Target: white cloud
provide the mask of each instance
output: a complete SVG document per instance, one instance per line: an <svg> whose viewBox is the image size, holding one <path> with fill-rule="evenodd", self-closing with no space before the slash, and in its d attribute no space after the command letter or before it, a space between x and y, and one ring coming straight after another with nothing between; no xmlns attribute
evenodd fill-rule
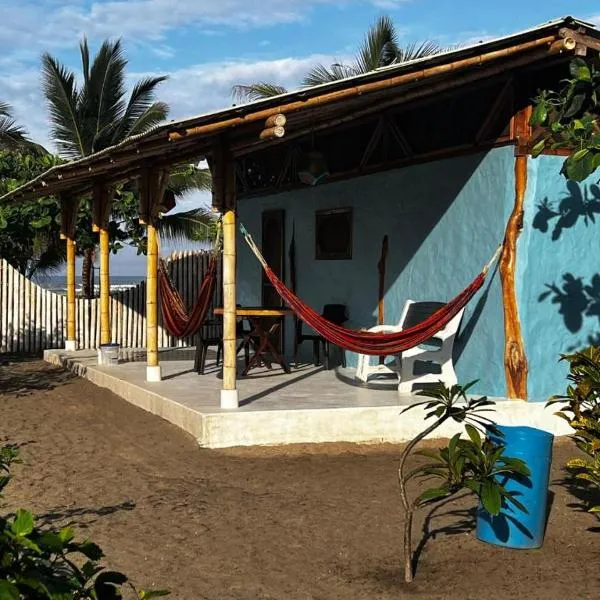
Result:
<svg viewBox="0 0 600 600"><path fill-rule="evenodd" d="M125 37L140 41L161 40L168 31L181 27L226 28L256 28L301 21L307 17L316 6L326 4L346 5L355 4L370 4L380 8L393 9L410 0L262 0L258 2L250 0L127 0L97 1L89 5L80 0L67 0L61 3L54 0L24 0L2 8L2 21L0 25L0 48L4 52L30 52L37 48L51 49L70 45L85 33L91 40L109 37Z"/></svg>
<svg viewBox="0 0 600 600"><path fill-rule="evenodd" d="M312 55L307 57L257 61L232 61L198 64L172 71L167 82L160 88L159 97L170 105L171 109L170 117L174 119L183 118L226 107L232 104L231 90L233 85L263 81L272 82L293 89L298 87L304 74L317 62L328 64L334 61L333 57L325 55ZM26 126L33 139L51 148L46 106L41 93L39 68L32 67L4 73L0 69L0 98L12 105L18 121ZM128 79L131 83L150 73L130 73Z"/></svg>
<svg viewBox="0 0 600 600"><path fill-rule="evenodd" d="M321 55L312 55L307 57L257 61L231 61L199 64L176 70L170 73L168 81L160 89L160 98L168 103L171 107L170 117L176 119L194 115L226 107L232 104L231 88L236 84L247 84L255 82L270 82L292 89L299 87L302 78L313 65L319 62L328 64L334 61L333 56ZM131 73L130 77L132 81L149 74L147 73Z"/></svg>

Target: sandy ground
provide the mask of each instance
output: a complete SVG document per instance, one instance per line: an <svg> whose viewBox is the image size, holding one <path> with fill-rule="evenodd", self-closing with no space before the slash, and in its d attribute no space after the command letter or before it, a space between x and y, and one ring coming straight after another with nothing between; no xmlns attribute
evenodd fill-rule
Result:
<svg viewBox="0 0 600 600"><path fill-rule="evenodd" d="M401 583L401 518L396 477L398 446L363 447L343 445L262 448L213 451L199 449L192 438L162 420L136 408L108 392L37 360L0 365L0 440L20 443L25 464L17 468L6 498L10 508L25 506L33 509L44 523L75 525L81 537L90 537L104 548L109 566L123 570L139 585L171 588L173 600L284 599L365 599L420 598L424 599L519 598L552 600L600 598L600 533L594 530L599 521L578 509L578 500L564 484L561 466L574 451L569 441L556 443L552 479L553 500L544 548L536 551L503 550L477 541L473 532L473 498L456 499L416 519L415 536L421 547L417 579L410 587Z"/></svg>

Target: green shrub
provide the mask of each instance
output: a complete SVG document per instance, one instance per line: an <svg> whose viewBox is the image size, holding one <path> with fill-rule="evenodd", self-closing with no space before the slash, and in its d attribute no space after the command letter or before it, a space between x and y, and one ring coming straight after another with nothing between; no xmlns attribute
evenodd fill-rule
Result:
<svg viewBox="0 0 600 600"><path fill-rule="evenodd" d="M28 510L20 509L13 515L0 516L0 600L116 600L122 598L126 584L138 600L147 600L169 594L166 590L138 591L128 582L127 576L119 572L106 570L99 562L104 555L100 547L91 541L76 541L74 532L69 526L58 530L36 526L35 517ZM0 447L0 498L11 477L10 471L11 465L19 461L18 451L12 446Z"/></svg>
<svg viewBox="0 0 600 600"><path fill-rule="evenodd" d="M579 352L560 356L562 360L568 361L570 368L568 378L570 382L564 395L556 395L550 398L547 405L562 403L560 409L556 414L567 421L575 432L572 437L579 449L586 454L587 458L578 457L570 459L565 465L577 480L585 482L600 493L600 348L591 346ZM588 508L590 512L600 513L600 506L590 502Z"/></svg>

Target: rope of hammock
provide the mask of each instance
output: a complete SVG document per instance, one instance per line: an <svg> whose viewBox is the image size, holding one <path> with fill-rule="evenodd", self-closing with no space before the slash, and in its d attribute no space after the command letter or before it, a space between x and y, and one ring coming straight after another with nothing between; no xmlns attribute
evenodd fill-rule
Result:
<svg viewBox="0 0 600 600"><path fill-rule="evenodd" d="M159 261L158 278L159 294L163 325L172 336L179 338L194 335L199 331L205 322L215 289L220 235L220 222L217 226L217 235L214 248L210 259L208 269L201 282L196 299L189 313L184 300L170 278L165 261L161 257Z"/></svg>
<svg viewBox="0 0 600 600"><path fill-rule="evenodd" d="M367 355L382 356L398 354L425 342L446 326L467 304L484 283L486 275L501 253L503 245L498 246L492 257L479 274L463 291L425 320L408 329L392 333L379 333L351 330L328 321L287 288L271 269L249 233L244 226L240 225L241 232L250 248L261 264L268 279L285 302L300 319L328 341L344 349Z"/></svg>

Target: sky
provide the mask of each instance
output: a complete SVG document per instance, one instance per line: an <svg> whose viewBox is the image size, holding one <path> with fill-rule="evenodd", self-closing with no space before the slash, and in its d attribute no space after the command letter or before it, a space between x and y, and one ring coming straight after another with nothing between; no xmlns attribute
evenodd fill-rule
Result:
<svg viewBox="0 0 600 600"><path fill-rule="evenodd" d="M389 15L397 25L401 43L431 39L443 45L473 43L519 31L568 14L600 25L600 5L590 0L504 0L500 2L481 0L73 0L0 0L0 100L11 103L18 121L27 128L31 138L53 149L48 122L48 114L40 90L40 57L44 51L50 53L76 72L80 69L78 42L85 34L93 52L105 38L122 38L129 61L128 78L131 84L147 74L165 74L170 77L159 90L159 98L170 105L170 119L183 118L232 105L231 89L234 84L268 80L293 90L313 64L339 62L352 57L369 26L381 14ZM111 273L118 275L144 274L145 260L127 248L111 259ZM180 201L179 209L187 209L209 203L208 194L195 194Z"/></svg>

